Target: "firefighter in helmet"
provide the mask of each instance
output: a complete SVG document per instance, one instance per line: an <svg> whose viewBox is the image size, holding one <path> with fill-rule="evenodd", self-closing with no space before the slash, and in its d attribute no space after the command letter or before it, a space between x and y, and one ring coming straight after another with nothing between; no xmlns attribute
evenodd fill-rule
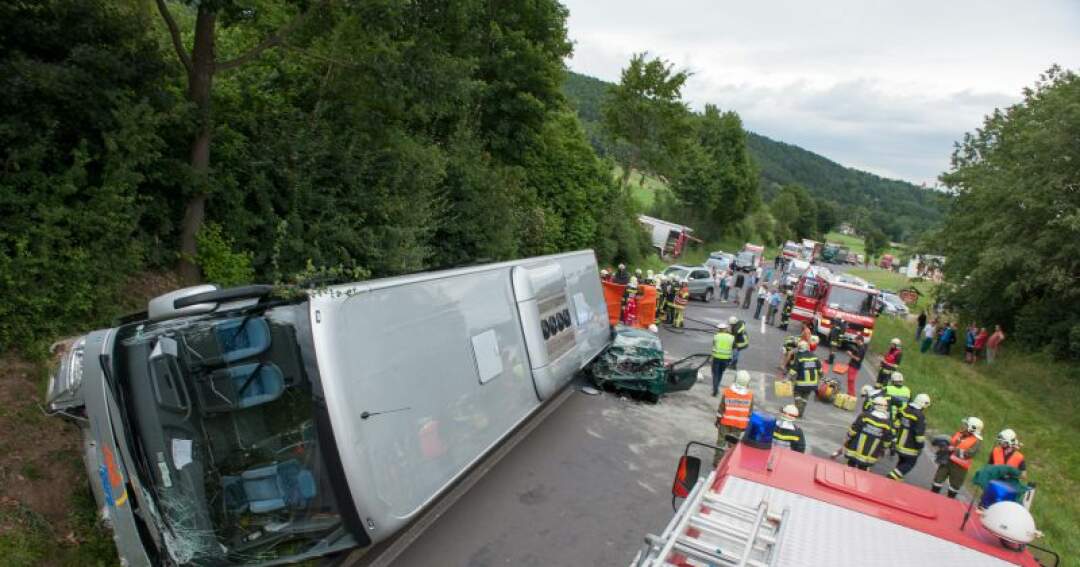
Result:
<svg viewBox="0 0 1080 567"><path fill-rule="evenodd" d="M877 379L878 385L883 387L887 384L892 373L898 369L900 365L902 356L901 339L893 337L890 342L890 347L882 359Z"/></svg>
<svg viewBox="0 0 1080 567"><path fill-rule="evenodd" d="M690 293L688 283L683 282L679 288L678 292L674 299L674 326L681 329L684 325L684 316L686 307L689 302Z"/></svg>
<svg viewBox="0 0 1080 567"><path fill-rule="evenodd" d="M951 437L945 450L947 457L938 467L933 479L931 490L936 493L940 493L947 479L949 484L947 494L948 498L955 498L963 484L974 457L978 452L982 438L983 421L976 417L967 417L962 422L962 427Z"/></svg>
<svg viewBox="0 0 1080 567"><path fill-rule="evenodd" d="M1011 429L1004 429L998 434L995 445L991 452L989 460L989 465L1005 465L1013 467L1019 470L1021 475L1021 480L1026 479L1026 460L1023 454L1019 450L1021 445L1015 432Z"/></svg>
<svg viewBox="0 0 1080 567"><path fill-rule="evenodd" d="M847 434L847 440L844 445L844 453L847 458L848 466L866 470L873 466L886 450L893 442L894 437L893 428L889 419L889 405L887 399L879 396L872 401L872 411L862 413L851 426Z"/></svg>
<svg viewBox="0 0 1080 567"><path fill-rule="evenodd" d="M805 436L802 429L795 422L799 416L798 408L793 404L788 404L783 407L775 428L773 438L776 445L788 448L797 452L805 453L806 447Z"/></svg>
<svg viewBox="0 0 1080 567"><path fill-rule="evenodd" d="M821 363L817 357L810 352L809 344L805 341L799 341L796 353L789 365L787 373L790 379L794 380L794 388L795 404L799 411L799 416L805 416L807 403L816 390L821 376Z"/></svg>
<svg viewBox="0 0 1080 567"><path fill-rule="evenodd" d="M717 447L726 447L726 436L730 434L740 436L749 423L749 418L753 408L753 393L749 389L751 378L747 370L737 371L733 385L725 388L719 402L716 417L716 425L718 429ZM718 464L724 453L723 449L715 451L714 466Z"/></svg>
<svg viewBox="0 0 1080 567"><path fill-rule="evenodd" d="M889 477L895 480L902 480L914 467L925 444L926 418L925 412L931 403L930 397L924 393L919 393L911 402L907 403L897 411L893 423L897 438L894 446L899 460L893 470L889 473Z"/></svg>
<svg viewBox="0 0 1080 567"><path fill-rule="evenodd" d="M736 337L735 348L730 366L733 370L737 369L740 353L744 349L748 348L749 344L749 338L746 323L735 316L731 316L728 321L732 334Z"/></svg>

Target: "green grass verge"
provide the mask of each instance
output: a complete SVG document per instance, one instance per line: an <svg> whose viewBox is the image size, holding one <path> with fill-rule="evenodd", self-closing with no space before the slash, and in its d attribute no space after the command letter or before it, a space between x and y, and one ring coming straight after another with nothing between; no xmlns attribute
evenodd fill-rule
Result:
<svg viewBox="0 0 1080 567"><path fill-rule="evenodd" d="M657 178L639 173L636 171L630 175L629 183L629 188L631 195L639 204L643 210L649 210L652 206L655 200L655 195L658 190L667 188L667 184ZM615 179L621 180L623 172L621 166L615 166L613 172Z"/></svg>
<svg viewBox="0 0 1080 567"><path fill-rule="evenodd" d="M914 324L890 317L879 317L872 347L879 354L888 346L888 339L898 335L907 346L901 369L913 393L926 392L931 396L932 405L928 411L929 424L937 433L950 434L960 426L960 420L969 415L979 416L985 423L983 448L975 460L984 464L998 431L1005 428L1013 428L1025 446L1023 450L1028 462L1030 480L1038 484L1038 490L1032 510L1038 527L1046 536L1040 545L1051 547L1066 559L1080 557L1080 499L1075 497L1080 488L1080 448L1073 434L1080 430L1080 415L1073 406L1080 397L1080 367L1055 362L1043 356L1004 350L992 367L980 360L975 366L963 363L962 336L951 357L919 352L914 342Z"/></svg>
<svg viewBox="0 0 1080 567"><path fill-rule="evenodd" d="M854 268L845 271L850 274L862 278L878 287L896 292L907 287L914 287L921 292L919 299L915 304L909 307L912 313L917 313L922 310L929 308L932 302L933 283L926 280L912 281L903 274L874 268Z"/></svg>
<svg viewBox="0 0 1080 567"><path fill-rule="evenodd" d="M830 232L825 235L825 241L842 245L848 247L850 251L859 254L865 254L865 248L863 239L861 237L845 235L838 232ZM892 254L895 256L900 254L905 251L906 247L902 246L893 246L889 245L886 249L884 253Z"/></svg>

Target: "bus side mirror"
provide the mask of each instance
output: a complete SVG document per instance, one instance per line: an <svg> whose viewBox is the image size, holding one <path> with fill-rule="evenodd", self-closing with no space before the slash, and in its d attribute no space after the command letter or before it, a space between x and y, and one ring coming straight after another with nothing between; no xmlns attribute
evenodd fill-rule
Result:
<svg viewBox="0 0 1080 567"><path fill-rule="evenodd" d="M701 463L701 459L693 456L684 455L680 458L672 489L672 496L679 498L687 498L697 482L700 475Z"/></svg>

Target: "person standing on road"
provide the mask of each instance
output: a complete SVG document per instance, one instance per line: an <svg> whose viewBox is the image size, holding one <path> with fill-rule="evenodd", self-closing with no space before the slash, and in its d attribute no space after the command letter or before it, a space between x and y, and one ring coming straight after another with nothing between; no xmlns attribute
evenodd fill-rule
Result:
<svg viewBox="0 0 1080 567"><path fill-rule="evenodd" d="M722 281L722 302L728 302L734 285L734 271L730 269L726 271Z"/></svg>
<svg viewBox="0 0 1080 567"><path fill-rule="evenodd" d="M963 427L952 436L947 447L948 460L938 466L934 476L931 491L935 493L940 493L947 479L949 484L947 494L948 498L955 498L962 487L968 471L971 466L973 458L978 452L982 437L983 423L978 417L968 417L963 420Z"/></svg>
<svg viewBox="0 0 1080 567"><path fill-rule="evenodd" d="M901 340L894 337L890 342L890 347L882 359L877 379L878 387L883 387L887 384L892 373L897 370L901 362L902 357Z"/></svg>
<svg viewBox="0 0 1080 567"><path fill-rule="evenodd" d="M778 328L785 331L787 330L794 306L794 299L792 291L788 291L786 294L781 312L781 319Z"/></svg>
<svg viewBox="0 0 1080 567"><path fill-rule="evenodd" d="M755 320L760 320L762 315L762 309L770 293L765 282L761 282L757 289L756 300L756 307L754 317Z"/></svg>
<svg viewBox="0 0 1080 567"><path fill-rule="evenodd" d="M747 274L744 284L744 295L742 303L742 309L749 309L750 307L752 296L756 288L757 278L753 271Z"/></svg>
<svg viewBox="0 0 1080 567"><path fill-rule="evenodd" d="M907 404L911 397L911 389L904 384L904 378L903 374L897 371L891 375L889 384L885 387L885 397L888 399L890 407L890 417L894 418L901 407Z"/></svg>
<svg viewBox="0 0 1080 567"><path fill-rule="evenodd" d="M862 333L856 334L854 343L850 343L848 347L849 359L847 373L847 394L851 396L855 396L855 390L858 375L860 371L862 362L865 357L867 348L864 337Z"/></svg>
<svg viewBox="0 0 1080 567"><path fill-rule="evenodd" d="M670 275L669 285L665 294L665 322L674 325L676 310L676 300L682 285Z"/></svg>
<svg viewBox="0 0 1080 567"><path fill-rule="evenodd" d="M920 346L920 353L927 353L930 349L933 343L936 333L936 328L938 324L936 319L927 325L923 329L922 342Z"/></svg>
<svg viewBox="0 0 1080 567"><path fill-rule="evenodd" d="M888 416L888 401L882 397L873 399L873 411L861 413L849 428L843 450L847 460L847 465L862 470L867 470L874 465L894 440L894 432Z"/></svg>
<svg viewBox="0 0 1080 567"><path fill-rule="evenodd" d="M738 304L741 300L742 296L742 292L747 276L743 271L739 270L735 275L733 295L732 303Z"/></svg>
<svg viewBox="0 0 1080 567"><path fill-rule="evenodd" d="M779 446L788 448L796 452L805 453L806 449L806 445L805 436L802 429L794 422L799 416L798 408L793 404L788 404L783 407L775 428L773 436L774 444Z"/></svg>
<svg viewBox="0 0 1080 567"><path fill-rule="evenodd" d="M922 334L927 323L927 313L924 308L917 318L917 325L916 327L915 340L917 344L922 338Z"/></svg>
<svg viewBox="0 0 1080 567"><path fill-rule="evenodd" d="M798 346L798 351L789 366L787 374L794 382L794 390L795 404L799 411L799 416L805 416L807 404L816 391L818 386L821 374L821 364L818 358L810 352L809 345L806 341L799 341Z"/></svg>
<svg viewBox="0 0 1080 567"><path fill-rule="evenodd" d="M902 480L914 467L925 444L926 418L925 413L931 402L929 396L924 393L919 393L913 400L898 411L893 423L897 438L895 445L895 450L898 456L898 461L893 470L889 473L889 477L894 480Z"/></svg>
<svg viewBox="0 0 1080 567"><path fill-rule="evenodd" d="M714 397L718 395L723 375L734 355L735 336L731 333L729 324L723 322L718 325L718 332L714 335L712 357L712 396Z"/></svg>
<svg viewBox="0 0 1080 567"><path fill-rule="evenodd" d="M616 272L613 277L613 283L621 285L627 285L629 282L631 276L627 269L625 265L620 263Z"/></svg>
<svg viewBox="0 0 1080 567"><path fill-rule="evenodd" d="M678 292L674 299L674 327L681 328L684 326L684 320L685 310L689 301L690 294L689 291L688 283L683 282L680 287Z"/></svg>
<svg viewBox="0 0 1080 567"><path fill-rule="evenodd" d="M728 322L731 327L731 331L735 338L734 350L732 359L729 368L733 370L737 369L741 351L749 347L749 340L747 328L745 322L732 315Z"/></svg>
<svg viewBox="0 0 1080 567"><path fill-rule="evenodd" d="M862 406L862 412L870 412L873 408L873 401L879 397L884 397L884 389L871 385L864 385L861 390Z"/></svg>
<svg viewBox="0 0 1080 567"><path fill-rule="evenodd" d="M988 364L992 364L997 357L1001 344L1006 338L1001 326L1002 325L995 325L995 332L988 338L986 345L986 360Z"/></svg>
<svg viewBox="0 0 1080 567"><path fill-rule="evenodd" d="M767 301L768 303L766 319L766 323L771 326L775 325L776 317L782 301L782 296L779 290L774 288L768 297Z"/></svg>
<svg viewBox="0 0 1080 567"><path fill-rule="evenodd" d="M727 447L726 435L740 436L748 424L750 415L753 409L753 394L749 388L751 379L747 370L736 371L735 383L725 389L720 399L716 415L716 425L718 429L717 447ZM716 451L714 459L714 467L718 465L724 453L724 449Z"/></svg>

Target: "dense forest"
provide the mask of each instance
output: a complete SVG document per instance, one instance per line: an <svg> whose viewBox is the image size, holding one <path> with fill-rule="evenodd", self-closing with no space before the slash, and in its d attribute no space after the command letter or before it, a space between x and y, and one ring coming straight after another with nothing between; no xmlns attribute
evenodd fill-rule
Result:
<svg viewBox="0 0 1080 567"><path fill-rule="evenodd" d="M801 185L813 198L836 204L841 219L867 231L873 227L881 230L893 241L916 241L941 222L946 198L941 194L926 190L907 182L883 178L870 173L846 167L794 145L776 141L752 132L747 132L747 148L760 172L762 198L770 203L781 194L783 186ZM613 151L601 128L603 99L613 84L591 77L571 72L562 89L576 109L590 140L599 153L606 155Z"/></svg>
<svg viewBox="0 0 1080 567"><path fill-rule="evenodd" d="M571 44L566 35L566 9L554 0L513 3L493 10L488 2L424 0L406 3L260 2L257 7L228 1L48 0L0 4L0 162L0 350L41 345L43 340L105 322L116 314L119 294L141 273L170 272L225 284L288 280L293 274L317 272L364 277L592 247L603 260L637 260L648 247L629 198L614 182L611 163L598 158L561 90Z"/></svg>

